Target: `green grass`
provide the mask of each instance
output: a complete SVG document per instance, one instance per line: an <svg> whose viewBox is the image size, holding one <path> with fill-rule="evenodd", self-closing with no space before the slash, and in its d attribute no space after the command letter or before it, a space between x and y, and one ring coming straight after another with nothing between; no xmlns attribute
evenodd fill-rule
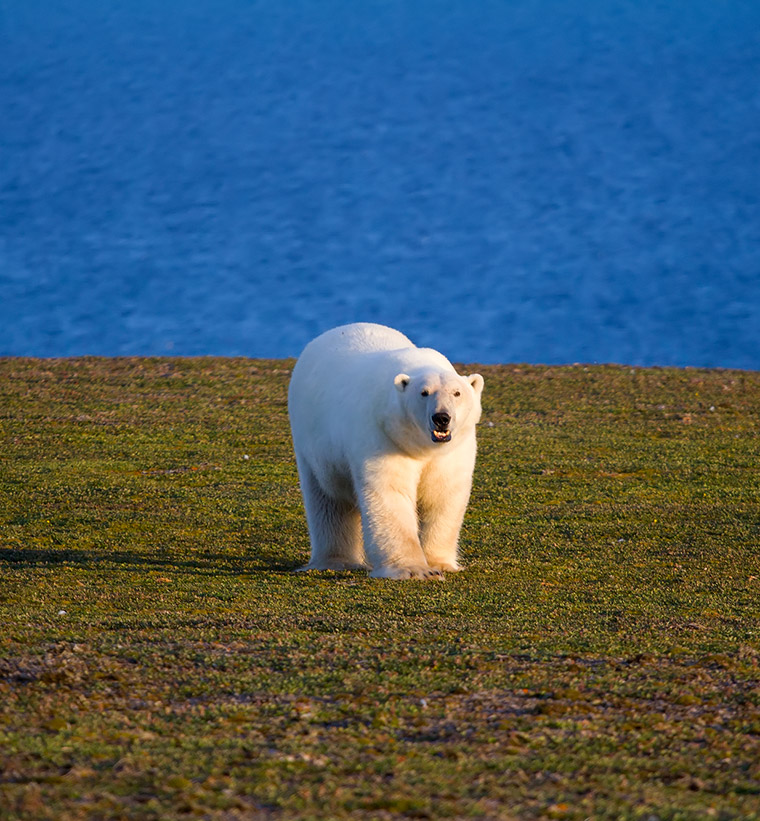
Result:
<svg viewBox="0 0 760 821"><path fill-rule="evenodd" d="M603 367L482 367L486 385L474 490L461 538L465 571L438 582L387 582L358 573L293 574L308 556L308 541L287 425L286 394L291 362L214 359L3 360L0 368L0 819L219 818L760 819L760 373Z"/></svg>

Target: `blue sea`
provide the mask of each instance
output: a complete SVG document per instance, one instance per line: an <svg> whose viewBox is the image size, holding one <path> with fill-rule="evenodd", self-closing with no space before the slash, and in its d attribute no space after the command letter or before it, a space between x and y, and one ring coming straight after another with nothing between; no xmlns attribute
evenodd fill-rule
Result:
<svg viewBox="0 0 760 821"><path fill-rule="evenodd" d="M336 324L358 320L387 323L458 361L716 366L760 369L760 2L754 0L164 0L0 0L0 355L238 355L273 358L297 355L309 338Z"/></svg>

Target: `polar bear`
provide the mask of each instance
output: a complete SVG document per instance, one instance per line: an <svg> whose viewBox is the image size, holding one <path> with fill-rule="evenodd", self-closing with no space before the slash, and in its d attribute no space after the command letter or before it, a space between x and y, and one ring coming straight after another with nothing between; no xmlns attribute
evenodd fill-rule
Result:
<svg viewBox="0 0 760 821"><path fill-rule="evenodd" d="M475 424L481 419L482 375L459 376L449 361L435 350L416 347L405 335L388 327L369 323L354 323L329 330L309 343L296 363L289 386L288 406L295 453L311 542L311 560L302 570L370 568L370 576L395 579L440 577L443 571L458 571L458 537L469 497L476 454Z"/></svg>

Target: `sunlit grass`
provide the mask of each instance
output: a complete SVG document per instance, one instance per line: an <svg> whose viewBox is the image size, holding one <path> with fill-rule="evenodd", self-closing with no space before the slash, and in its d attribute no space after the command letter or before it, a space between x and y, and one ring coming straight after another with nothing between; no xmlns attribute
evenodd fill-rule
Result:
<svg viewBox="0 0 760 821"><path fill-rule="evenodd" d="M287 427L286 392L291 362L157 359L10 360L0 362L0 818L334 818L471 817L500 818L760 818L760 374L741 372L590 367L480 367L487 380L474 491L461 539L465 571L438 583L373 581L361 573L292 574L308 557L308 540Z"/></svg>

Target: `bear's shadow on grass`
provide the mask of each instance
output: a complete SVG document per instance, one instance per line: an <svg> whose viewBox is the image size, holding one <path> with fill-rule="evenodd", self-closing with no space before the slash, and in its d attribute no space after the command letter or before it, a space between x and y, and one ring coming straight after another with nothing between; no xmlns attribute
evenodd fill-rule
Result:
<svg viewBox="0 0 760 821"><path fill-rule="evenodd" d="M6 548L0 548L0 563L22 568L62 565L75 565L83 567L94 567L108 564L168 570L181 570L198 575L235 575L265 570L284 573L290 573L303 565L304 561L293 561L271 550L252 550L251 555L242 557L237 555L217 552L204 554L202 558L189 558L170 553L157 553L152 555L128 550L81 550L23 548Z"/></svg>

